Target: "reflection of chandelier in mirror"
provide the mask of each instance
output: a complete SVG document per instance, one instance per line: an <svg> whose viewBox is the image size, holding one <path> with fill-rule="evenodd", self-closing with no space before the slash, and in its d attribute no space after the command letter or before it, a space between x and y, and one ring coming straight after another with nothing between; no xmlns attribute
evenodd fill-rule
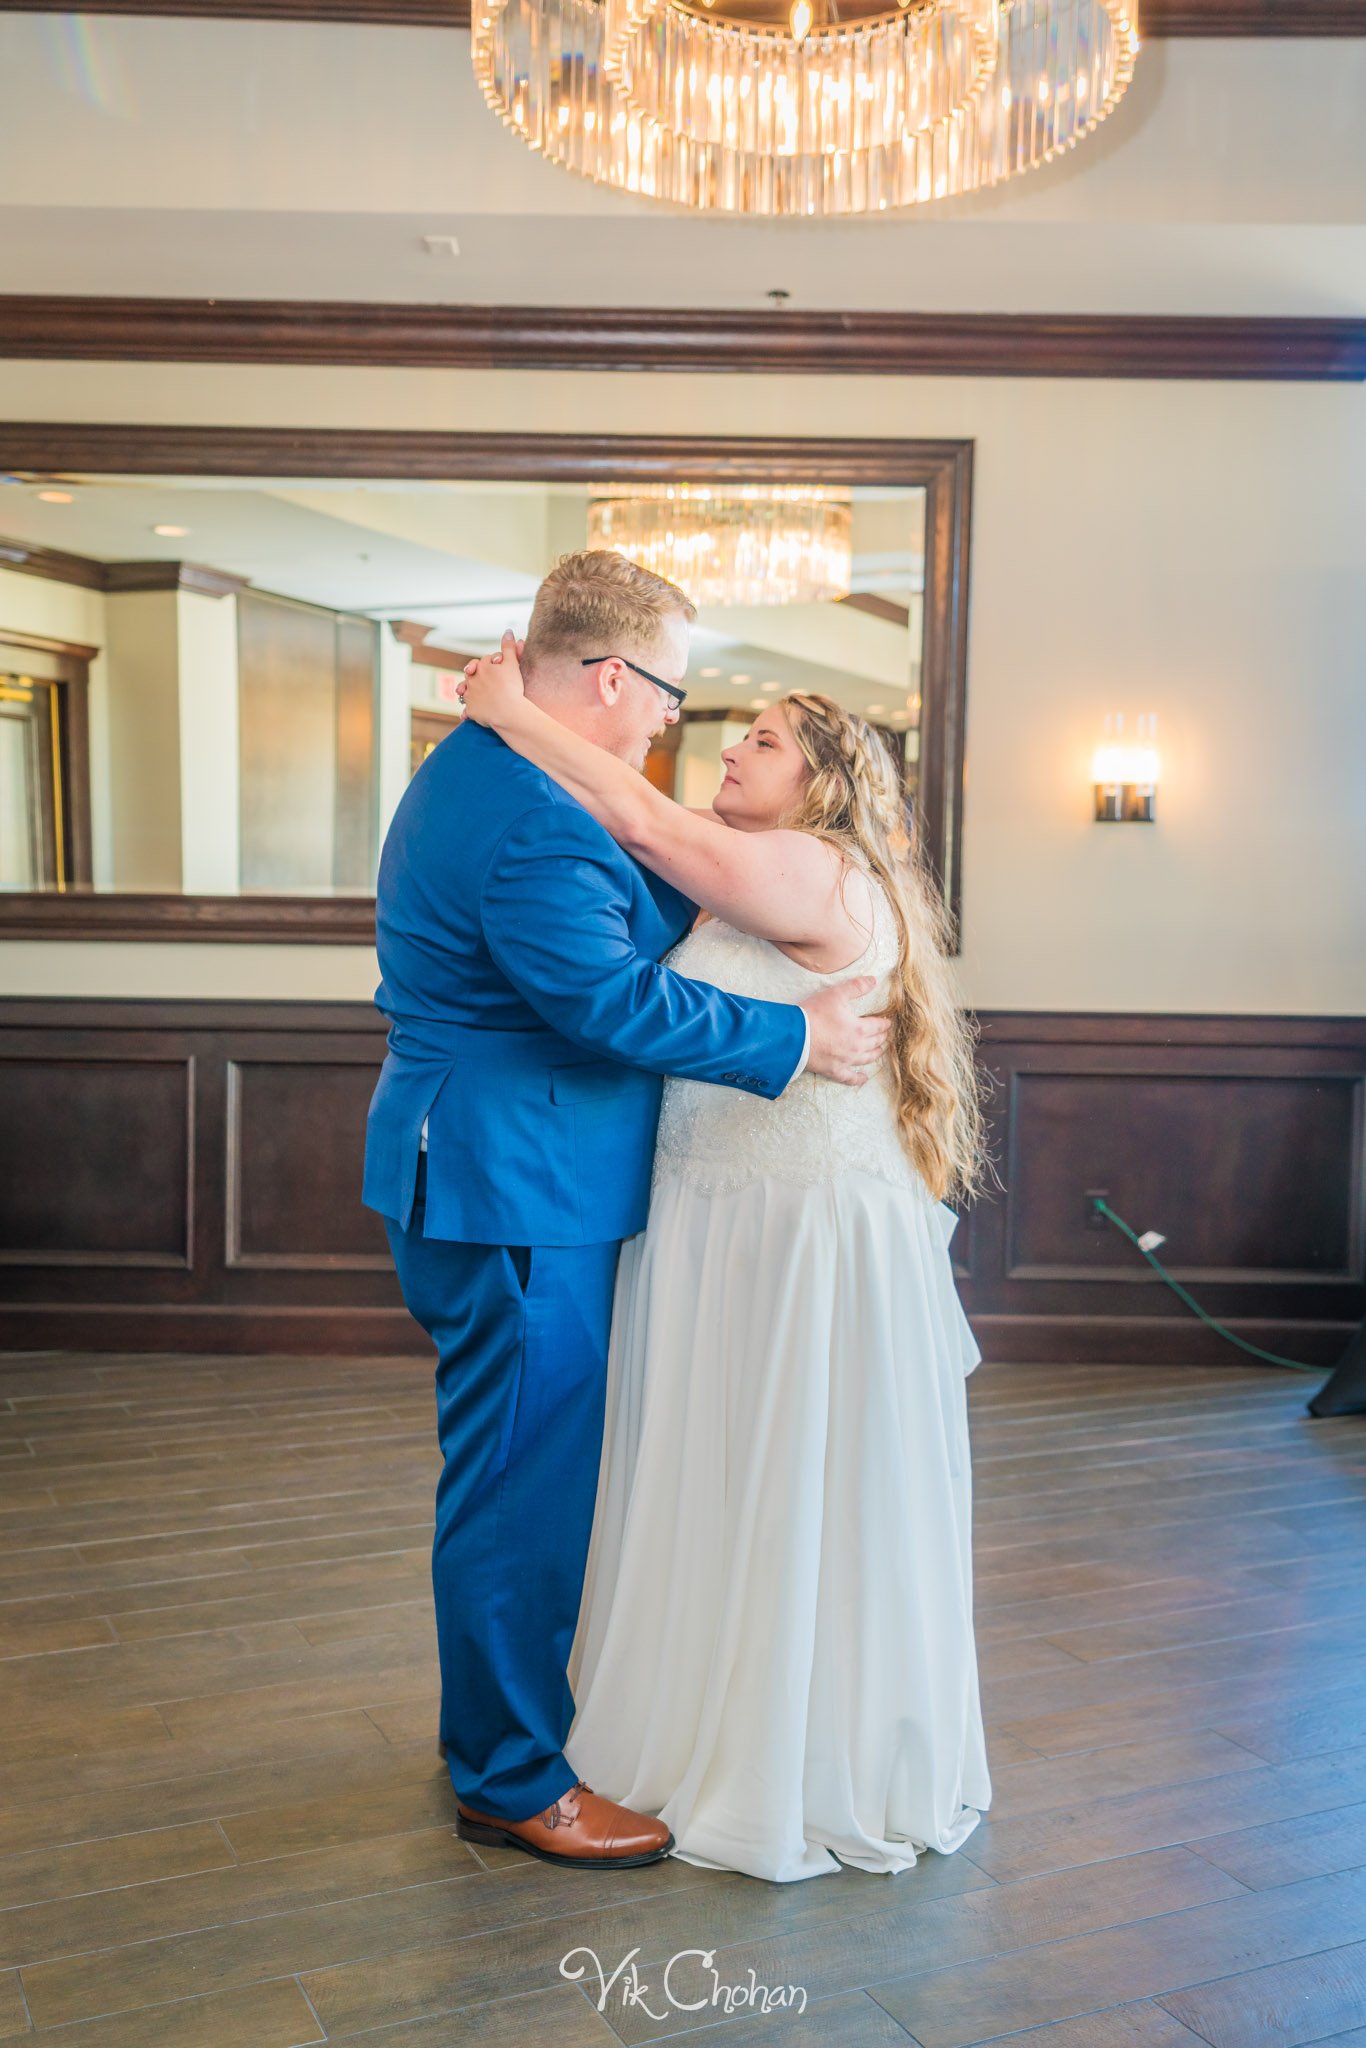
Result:
<svg viewBox="0 0 1366 2048"><path fill-rule="evenodd" d="M775 215L857 214L947 197L997 183L1076 145L1117 104L1132 76L1138 43L1131 0L794 0L474 0L473 51L476 74L489 105L534 149L558 165L603 183L704 211Z"/></svg>
<svg viewBox="0 0 1366 2048"><path fill-rule="evenodd" d="M850 492L812 487L662 484L622 486L588 504L588 546L617 549L639 564L681 586L698 606L769 605L835 600L850 593L852 505Z"/></svg>

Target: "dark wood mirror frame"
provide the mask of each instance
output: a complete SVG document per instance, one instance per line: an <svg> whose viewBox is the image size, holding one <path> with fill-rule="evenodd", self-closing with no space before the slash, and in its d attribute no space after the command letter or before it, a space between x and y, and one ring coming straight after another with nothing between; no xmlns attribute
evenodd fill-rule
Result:
<svg viewBox="0 0 1366 2048"><path fill-rule="evenodd" d="M52 425L0 425L0 465L8 469L213 476L555 482L718 480L781 483L824 481L922 488L926 493L924 629L918 808L920 841L942 885L955 930L960 918L972 442L799 437L757 438L478 434L396 431ZM0 896L0 939L221 941L347 944L373 940L374 898L147 895L76 891ZM30 573L61 575L60 559L35 555Z"/></svg>

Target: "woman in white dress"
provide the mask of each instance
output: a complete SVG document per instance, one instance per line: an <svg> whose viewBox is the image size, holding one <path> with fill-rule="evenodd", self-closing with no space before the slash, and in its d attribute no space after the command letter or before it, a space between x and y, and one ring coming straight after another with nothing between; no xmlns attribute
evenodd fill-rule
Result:
<svg viewBox="0 0 1366 2048"><path fill-rule="evenodd" d="M980 1359L954 1289L948 1246L955 1219L939 1198L972 1186L980 1149L970 1038L952 998L936 898L908 854L898 773L875 731L826 697L796 693L762 713L727 764L713 812L691 813L526 700L510 635L500 656L471 667L467 709L567 788L632 854L711 913L669 957L673 969L738 994L797 1002L828 982L875 976L863 1008L890 1012L889 1053L861 1089L801 1076L775 1101L678 1079L666 1081L648 1228L624 1246L618 1272L596 1518L569 1675L578 1709L565 1752L585 1783L670 1825L680 1859L782 1882L854 1867L889 1873L961 1846L990 1802L973 1628L966 1378Z"/></svg>

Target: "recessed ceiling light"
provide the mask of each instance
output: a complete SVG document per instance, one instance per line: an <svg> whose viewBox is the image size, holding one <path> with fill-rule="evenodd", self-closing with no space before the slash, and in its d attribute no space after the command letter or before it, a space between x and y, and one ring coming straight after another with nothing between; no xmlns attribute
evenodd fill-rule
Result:
<svg viewBox="0 0 1366 2048"><path fill-rule="evenodd" d="M749 708L758 711L762 711L769 708L767 700L761 697L750 701Z"/></svg>
<svg viewBox="0 0 1366 2048"><path fill-rule="evenodd" d="M732 673L730 677L731 684L735 686L744 686L749 684L753 681L751 675L743 673Z"/></svg>
<svg viewBox="0 0 1366 2048"><path fill-rule="evenodd" d="M701 668L698 673L701 678L708 679L713 679L720 676L722 672L719 667L712 666Z"/></svg>
<svg viewBox="0 0 1366 2048"><path fill-rule="evenodd" d="M156 524L150 530L159 537L169 537L179 538L188 536L190 529L174 524Z"/></svg>
<svg viewBox="0 0 1366 2048"><path fill-rule="evenodd" d="M884 715L887 710L886 704L876 703L866 707L867 715L871 716L878 715Z"/></svg>
<svg viewBox="0 0 1366 2048"><path fill-rule="evenodd" d="M69 504L74 502L72 493L55 489L45 490L38 491L38 496L41 501L54 504Z"/></svg>
<svg viewBox="0 0 1366 2048"><path fill-rule="evenodd" d="M782 687L781 683L776 681L768 681L760 685L761 691L768 694L776 693L780 691Z"/></svg>

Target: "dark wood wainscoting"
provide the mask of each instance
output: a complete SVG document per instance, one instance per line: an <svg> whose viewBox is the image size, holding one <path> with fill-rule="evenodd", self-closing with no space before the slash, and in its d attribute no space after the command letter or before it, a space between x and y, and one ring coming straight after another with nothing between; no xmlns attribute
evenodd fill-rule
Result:
<svg viewBox="0 0 1366 2048"><path fill-rule="evenodd" d="M1366 1308L1363 1134L1366 1102L1366 1020L997 1014L982 1018L982 1060L992 1080L991 1117L1002 1193L976 1204L961 1226L963 1291L986 1353L1017 1360L1236 1360L1240 1353L1203 1329L1114 1227L1096 1221L1087 1196L1096 1191L1137 1230L1163 1233L1162 1261L1210 1312L1254 1344L1308 1362L1332 1362Z"/></svg>
<svg viewBox="0 0 1366 2048"><path fill-rule="evenodd" d="M398 1296L382 1223L357 1200L366 1108L384 1045L375 1014L366 1004L56 1001L0 1004L0 1347L259 1352L400 1352L424 1347Z"/></svg>
<svg viewBox="0 0 1366 2048"><path fill-rule="evenodd" d="M391 1353L425 1348L398 1297L381 1223L357 1201L366 1106L384 1041L367 1004L8 1001L0 1004L0 1348ZM1135 1226L1165 1234L1164 1258L1207 1308L1255 1343L1316 1364L1334 1359L1366 1305L1366 1207L1363 1186L1366 1021L996 1013L982 1018L982 1061L991 1076L994 1146L1004 1189L965 1213L953 1243L964 1296L987 1357L1029 1360L1235 1361L1240 1355L1197 1324L1113 1228L1095 1229L1086 1195L1096 1189Z"/></svg>

